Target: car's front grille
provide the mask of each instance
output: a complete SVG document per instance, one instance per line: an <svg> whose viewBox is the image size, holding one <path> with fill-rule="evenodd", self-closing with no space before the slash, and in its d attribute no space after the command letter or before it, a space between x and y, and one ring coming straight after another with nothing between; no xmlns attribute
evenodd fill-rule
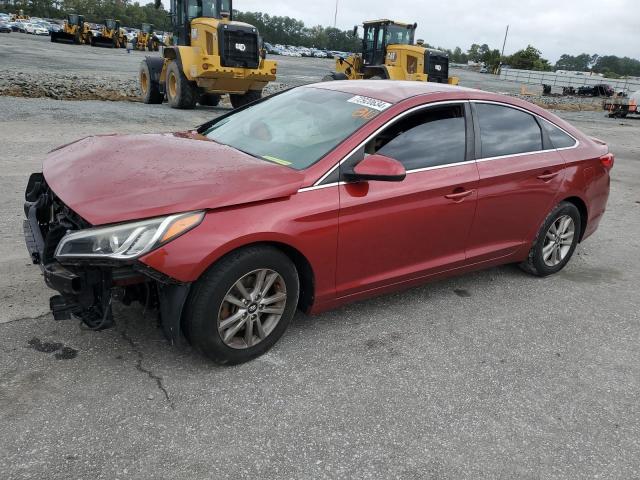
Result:
<svg viewBox="0 0 640 480"><path fill-rule="evenodd" d="M224 29L221 41L221 53L222 51L221 61L222 65L228 67L252 68L257 68L259 64L259 56L258 37L257 32L246 29L238 29L238 27L230 26L230 28Z"/></svg>
<svg viewBox="0 0 640 480"><path fill-rule="evenodd" d="M84 220L63 203L51 190L46 184L41 174L34 174L30 180L27 188L25 210L30 226L30 232L25 228L25 235L28 247L33 256L33 246L29 244L35 242L36 228L41 237L40 244L35 246L38 251L38 263L46 264L53 261L56 248L63 236L70 230L76 230L90 227L89 223ZM31 232L31 236L26 235Z"/></svg>

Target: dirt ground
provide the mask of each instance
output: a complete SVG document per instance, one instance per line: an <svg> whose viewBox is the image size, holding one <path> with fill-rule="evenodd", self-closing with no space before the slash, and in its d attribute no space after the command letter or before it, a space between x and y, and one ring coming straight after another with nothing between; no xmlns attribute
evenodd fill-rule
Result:
<svg viewBox="0 0 640 480"><path fill-rule="evenodd" d="M553 277L538 280L511 266L491 269L354 304L314 317L297 315L292 326L272 351L254 362L231 368L217 368L189 349L179 350L166 344L152 314L139 308L116 309L117 327L99 333L87 331L73 321L54 322L48 312L49 295L37 267L30 264L21 232L23 192L29 172L38 171L47 150L91 134L171 131L187 129L227 110L219 107L182 111L130 102L71 101L0 97L0 464L0 479L292 478L430 478L437 479L640 478L640 302L637 292L640 275L640 119L611 120L601 112L558 112L584 132L607 141L616 155L608 210L598 231L580 246L567 268ZM89 71L118 78L134 70L141 55L122 52L124 66L101 65L103 54L78 46L79 56L58 61L40 38L28 41L43 42L41 54L30 50L22 60L10 47L0 49L0 70L71 71L80 57L93 58ZM312 81L326 66L314 59L281 59L283 82ZM489 76L466 72L463 85L513 93L520 88Z"/></svg>

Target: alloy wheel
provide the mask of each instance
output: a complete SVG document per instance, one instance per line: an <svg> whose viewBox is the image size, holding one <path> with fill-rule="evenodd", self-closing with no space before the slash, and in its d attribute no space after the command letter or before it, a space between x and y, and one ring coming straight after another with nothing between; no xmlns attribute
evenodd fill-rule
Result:
<svg viewBox="0 0 640 480"><path fill-rule="evenodd" d="M277 325L284 313L287 297L286 286L284 280L280 274L270 269L259 269L251 272L238 279L228 291L223 300L218 312L217 323L220 337L226 345L232 348L241 349L253 347L265 339Z"/></svg>
<svg viewBox="0 0 640 480"><path fill-rule="evenodd" d="M550 226L546 234L542 250L543 260L547 266L554 267L563 261L571 249L573 243L575 232L575 225L573 219L567 215L563 215L555 220Z"/></svg>

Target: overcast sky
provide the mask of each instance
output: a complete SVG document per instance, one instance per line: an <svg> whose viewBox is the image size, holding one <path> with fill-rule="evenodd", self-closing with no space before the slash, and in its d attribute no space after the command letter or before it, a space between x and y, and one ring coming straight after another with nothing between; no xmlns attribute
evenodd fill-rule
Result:
<svg viewBox="0 0 640 480"><path fill-rule="evenodd" d="M541 50L544 57L555 62L562 53L579 54L584 52L640 58L640 0L486 0L482 1L464 0L338 0L337 27L347 30L364 20L382 18L418 23L417 38L423 38L427 43L452 49L459 46L466 51L472 43L487 43L490 47L501 49L506 25L510 27L505 53L510 54L531 44ZM288 16L303 20L306 26L321 25L333 25L335 0L233 0L234 9L242 11L259 11L275 15Z"/></svg>

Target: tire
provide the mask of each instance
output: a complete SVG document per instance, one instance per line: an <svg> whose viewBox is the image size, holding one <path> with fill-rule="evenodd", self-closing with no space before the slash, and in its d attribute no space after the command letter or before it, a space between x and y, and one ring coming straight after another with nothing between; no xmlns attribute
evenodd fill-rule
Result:
<svg viewBox="0 0 640 480"><path fill-rule="evenodd" d="M379 75L375 75L371 77L369 77L369 80L382 80L383 78L383 77Z"/></svg>
<svg viewBox="0 0 640 480"><path fill-rule="evenodd" d="M299 277L294 264L286 255L276 248L265 246L252 246L230 253L211 267L194 285L186 303L183 324L184 333L194 347L216 363L232 365L249 361L268 351L281 337L291 321L296 310L299 293ZM283 312L276 322L277 313L263 313L273 302L259 308L260 300L252 301L245 307L235 307L225 300L230 295L242 299L242 295L235 285L243 278L247 298L253 298L252 282L255 285L255 272L263 270L267 272L263 278L269 280L274 272L279 276L269 289L266 297L273 299L276 294L282 296L283 287L287 297L276 308ZM226 330L220 333L219 324L237 314L239 319L230 323ZM254 314L249 313L252 308L261 309ZM258 323L265 337L260 338ZM250 324L251 337L247 333L247 328ZM247 343L246 338L251 338L254 343ZM223 335L230 336L225 342ZM257 319L251 320L255 315Z"/></svg>
<svg viewBox="0 0 640 480"><path fill-rule="evenodd" d="M139 74L139 82L141 95L142 99L145 104L161 104L164 99L164 95L161 93L158 82L153 77L147 61L143 60L140 65Z"/></svg>
<svg viewBox="0 0 640 480"><path fill-rule="evenodd" d="M530 250L527 259L519 265L523 270L533 275L543 277L559 272L568 263L574 252L581 234L581 216L576 206L568 202L561 202L548 214L538 232ZM556 227L564 225L560 221L569 217L572 222L573 232L568 243L560 243L556 249L552 246L555 242L552 237L560 232L563 236L568 235L568 229L562 234L562 229ZM551 258L545 259L551 250ZM552 230L552 226L556 229L555 234ZM558 250L558 257L554 252ZM565 242L569 239L564 237Z"/></svg>
<svg viewBox="0 0 640 480"><path fill-rule="evenodd" d="M198 103L203 106L210 106L214 107L218 105L220 101L221 97L220 95L216 94L202 94L199 98Z"/></svg>
<svg viewBox="0 0 640 480"><path fill-rule="evenodd" d="M191 109L195 108L197 99L197 87L187 79L182 70L175 60L169 63L167 70L165 89L169 105L173 108L182 109Z"/></svg>
<svg viewBox="0 0 640 480"><path fill-rule="evenodd" d="M262 98L262 90L250 90L243 94L230 94L230 100L233 108L239 108L259 99Z"/></svg>

